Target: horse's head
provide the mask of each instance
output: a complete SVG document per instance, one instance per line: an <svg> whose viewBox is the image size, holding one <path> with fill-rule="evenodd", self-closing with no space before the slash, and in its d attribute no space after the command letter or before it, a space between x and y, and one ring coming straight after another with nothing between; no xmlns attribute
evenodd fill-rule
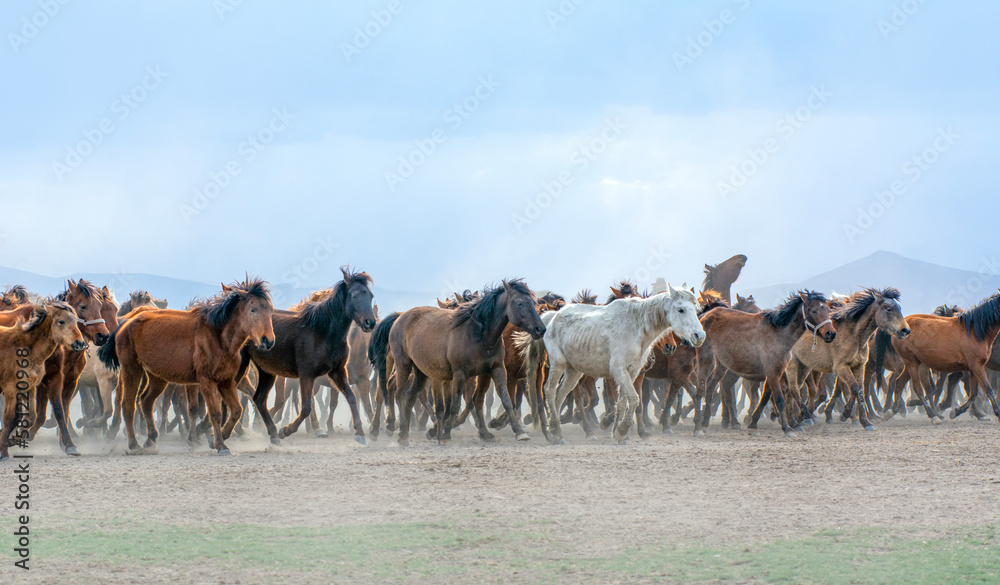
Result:
<svg viewBox="0 0 1000 585"><path fill-rule="evenodd" d="M0 296L0 311L6 311L16 308L29 302L29 296L26 288L22 285L11 285Z"/></svg>
<svg viewBox="0 0 1000 585"><path fill-rule="evenodd" d="M108 340L110 333L102 314L103 295L92 285L82 279L78 282L67 280L67 290L57 298L72 307L77 314L83 335L89 340L94 342L98 345L102 345Z"/></svg>
<svg viewBox="0 0 1000 585"><path fill-rule="evenodd" d="M275 336L273 328L272 317L274 308L270 297L268 284L262 280L248 277L245 281L227 286L223 286L224 299L217 310L211 310L210 323L222 325L229 321L236 322L246 335L247 339L251 340L259 350L269 350L275 345ZM216 303L210 302L210 306Z"/></svg>
<svg viewBox="0 0 1000 585"><path fill-rule="evenodd" d="M505 312L509 322L518 328L530 334L533 339L540 339L544 334L546 329L535 307L535 302L530 291L521 280L505 281L501 282L506 296Z"/></svg>
<svg viewBox="0 0 1000 585"><path fill-rule="evenodd" d="M697 299L692 291L683 288L675 289L668 282L666 294L669 298L668 320L675 336L695 347L699 347L704 343L706 336L698 317L698 308Z"/></svg>
<svg viewBox="0 0 1000 585"><path fill-rule="evenodd" d="M901 311L901 307L898 301L899 295L898 290L892 288L881 291L869 290L875 299L876 306L876 324L878 328L902 339L910 335L910 329Z"/></svg>
<svg viewBox="0 0 1000 585"><path fill-rule="evenodd" d="M807 329L822 337L826 343L832 342L836 336L836 330L832 323L830 307L828 303L822 295L816 294L812 294L807 291L802 291L798 294L802 301L802 312Z"/></svg>
<svg viewBox="0 0 1000 585"><path fill-rule="evenodd" d="M106 286L100 291L102 298L100 310L100 316L105 320L105 325L110 332L118 327L118 323L117 314L120 307L117 302L112 291ZM104 343L98 340L94 342L98 345L102 345Z"/></svg>
<svg viewBox="0 0 1000 585"><path fill-rule="evenodd" d="M63 302L42 303L34 309L29 320L22 325L22 329L27 332L37 328L47 326L52 339L57 344L67 347L74 351L81 351L87 348L87 342L78 325L78 316L70 305Z"/></svg>
<svg viewBox="0 0 1000 585"><path fill-rule="evenodd" d="M670 357L675 353L679 343L677 338L672 331L668 331L667 334L660 338L657 343L657 346L665 357Z"/></svg>
<svg viewBox="0 0 1000 585"><path fill-rule="evenodd" d="M752 294L745 297L743 297L737 293L737 302L733 305L733 309L748 313L756 314L761 312L761 309L756 304Z"/></svg>
<svg viewBox="0 0 1000 585"><path fill-rule="evenodd" d="M347 315L358 324L364 332L371 332L377 323L377 319L373 307L373 294L370 288L372 280L370 276L363 272L351 272L345 267L340 267L343 275L343 286L346 291L345 310Z"/></svg>

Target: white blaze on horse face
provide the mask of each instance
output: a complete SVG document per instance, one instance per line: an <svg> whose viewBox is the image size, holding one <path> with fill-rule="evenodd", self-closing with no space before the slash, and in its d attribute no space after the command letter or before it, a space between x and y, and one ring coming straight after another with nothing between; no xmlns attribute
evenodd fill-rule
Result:
<svg viewBox="0 0 1000 585"><path fill-rule="evenodd" d="M693 293L685 289L674 289L668 285L670 293L671 305L669 311L669 317L671 328L676 336L683 338L694 347L699 347L704 343L705 334L697 315L696 299Z"/></svg>

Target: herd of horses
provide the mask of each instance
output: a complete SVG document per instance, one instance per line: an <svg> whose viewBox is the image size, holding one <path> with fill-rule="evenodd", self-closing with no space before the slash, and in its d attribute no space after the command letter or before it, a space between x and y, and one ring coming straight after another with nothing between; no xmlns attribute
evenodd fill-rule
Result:
<svg viewBox="0 0 1000 585"><path fill-rule="evenodd" d="M378 318L369 275L342 267L342 279L286 311L273 308L267 282L248 277L180 311L142 291L137 291L121 306L110 289L70 279L64 292L50 299L35 298L22 286L9 286L0 298L0 385L3 401L0 460L8 458L11 445L27 445L51 414L64 452L79 455L68 407L78 395L83 415L74 426L113 440L124 422L128 454L156 454L159 434L178 428L193 445L204 435L218 454L230 454L225 440L244 431L252 411L275 445L306 423L326 435L312 406L321 384L330 387L327 430L341 393L349 405L356 441L367 443L358 398L370 422L369 435L374 441L384 428L405 447L413 428L426 429L426 437L445 445L470 413L482 441L495 441L493 431L509 426L516 440L529 440L528 427L541 432L550 444L564 443L562 425L579 424L590 441L607 428L616 442L627 443L633 423L640 438L649 437L654 417L664 433L691 415L696 436L703 435L720 408L723 428L755 430L766 412L792 437L824 414L874 430L874 422L919 406L936 425L949 407L953 418L969 410L982 419L986 399L1000 420L992 373L1000 369L1000 353L993 350L1000 327L1000 292L968 310L941 305L934 313L903 316L896 288L867 288L846 296L800 290L777 307L760 310L752 296L731 298L731 288L748 259L739 254L717 265L706 265L702 290L671 287L647 295L627 281L614 287L603 305L587 290L569 300L555 293L536 294L520 279L503 280L499 285ZM282 427L288 399L297 387L298 413ZM749 399L749 412L741 424L737 396ZM488 420L494 393L503 405L497 416ZM959 384L964 384L965 400L956 405ZM903 399L908 383L913 399Z"/></svg>

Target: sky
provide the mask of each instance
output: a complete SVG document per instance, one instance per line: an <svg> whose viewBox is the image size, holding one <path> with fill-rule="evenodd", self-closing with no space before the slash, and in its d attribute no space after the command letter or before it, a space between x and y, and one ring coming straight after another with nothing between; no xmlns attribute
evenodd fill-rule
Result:
<svg viewBox="0 0 1000 585"><path fill-rule="evenodd" d="M740 282L748 285L796 281L882 250L972 271L996 251L998 121L1000 40L994 32L1000 9L995 2L873 1L810 3L786 1L616 2L593 0L473 2L240 2L236 0L89 2L39 0L4 2L0 10L4 106L0 111L0 265L52 276L80 272L146 273L212 283L252 274L297 287L327 288L345 263L366 271L386 290L431 291L475 289L507 277L522 277L535 289L603 289L618 279L700 283L703 266L742 253L750 257Z"/></svg>

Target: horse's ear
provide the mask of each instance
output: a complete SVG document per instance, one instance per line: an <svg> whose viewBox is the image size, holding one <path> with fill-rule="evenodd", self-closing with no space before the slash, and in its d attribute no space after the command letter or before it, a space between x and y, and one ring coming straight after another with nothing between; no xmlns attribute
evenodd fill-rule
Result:
<svg viewBox="0 0 1000 585"><path fill-rule="evenodd" d="M457 304L460 304L464 302L464 298L460 295L458 293L454 293L454 297Z"/></svg>
<svg viewBox="0 0 1000 585"><path fill-rule="evenodd" d="M346 266L341 266L340 269L342 273L344 282L349 284L351 281L351 275Z"/></svg>
<svg viewBox="0 0 1000 585"><path fill-rule="evenodd" d="M670 295L668 296L675 297L676 295L676 289L674 289L670 283L667 283L667 287L666 292Z"/></svg>
<svg viewBox="0 0 1000 585"><path fill-rule="evenodd" d="M617 288L616 288L612 286L610 288L615 297L621 298L623 296L622 293L621 289Z"/></svg>
<svg viewBox="0 0 1000 585"><path fill-rule="evenodd" d="M808 304L808 295L803 291L799 291L799 296L803 303Z"/></svg>
<svg viewBox="0 0 1000 585"><path fill-rule="evenodd" d="M705 270L711 270L712 268L712 266L706 263L704 266L705 268Z"/></svg>
<svg viewBox="0 0 1000 585"><path fill-rule="evenodd" d="M225 284L226 283L221 283L221 285L222 291L227 293L232 291L233 289Z"/></svg>
<svg viewBox="0 0 1000 585"><path fill-rule="evenodd" d="M110 298L111 294L111 292L107 286L106 284L102 289L102 293L105 298Z"/></svg>
<svg viewBox="0 0 1000 585"><path fill-rule="evenodd" d="M73 280L69 279L67 281L67 291L68 289L71 293L72 292L76 291L77 287L76 283Z"/></svg>
<svg viewBox="0 0 1000 585"><path fill-rule="evenodd" d="M441 301L442 300L436 298L436 300L438 307L443 309L447 308L447 305Z"/></svg>

